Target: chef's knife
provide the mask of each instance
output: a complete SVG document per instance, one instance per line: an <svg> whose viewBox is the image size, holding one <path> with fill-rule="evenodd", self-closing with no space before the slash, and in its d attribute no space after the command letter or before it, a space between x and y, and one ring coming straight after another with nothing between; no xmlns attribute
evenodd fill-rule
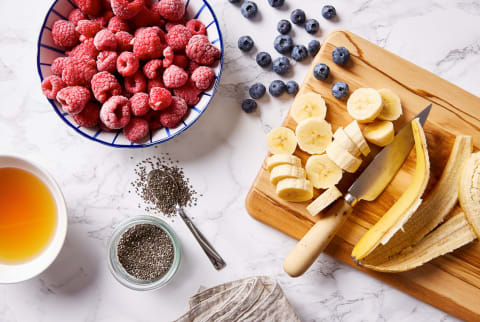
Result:
<svg viewBox="0 0 480 322"><path fill-rule="evenodd" d="M307 233L297 244L286 258L284 264L284 269L290 276L295 277L302 275L312 264L326 247L352 212L352 207L356 205L359 200L374 201L390 182L407 158L414 144L411 122L405 125L395 137L392 143L379 152L368 166L350 187L347 194L332 205L329 210ZM423 127L429 113L432 105L430 104L421 112L414 119L418 118Z"/></svg>

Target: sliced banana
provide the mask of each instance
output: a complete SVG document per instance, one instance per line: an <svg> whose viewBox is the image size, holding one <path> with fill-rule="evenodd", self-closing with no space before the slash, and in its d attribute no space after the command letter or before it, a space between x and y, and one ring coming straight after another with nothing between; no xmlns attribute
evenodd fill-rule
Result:
<svg viewBox="0 0 480 322"><path fill-rule="evenodd" d="M336 165L333 161L331 161L327 155L323 154L324 155L316 155L310 156L306 163L305 169L306 171L307 177L311 182L314 187L318 189L326 189L331 187L335 185L339 182L342 177L343 173L342 169Z"/></svg>
<svg viewBox="0 0 480 322"><path fill-rule="evenodd" d="M290 111L291 117L298 123L308 118L317 117L325 119L326 113L327 108L324 100L321 95L311 92L309 93L303 94L296 97L293 103L292 107Z"/></svg>
<svg viewBox="0 0 480 322"><path fill-rule="evenodd" d="M270 182L275 185L281 180L288 178L306 178L306 173L304 169L300 167L294 166L287 164L282 164L284 165L280 165L273 168L270 174Z"/></svg>
<svg viewBox="0 0 480 322"><path fill-rule="evenodd" d="M322 118L318 117L312 117L314 118L309 118L302 121L297 125L295 133L297 138L299 147L304 151L311 154L319 154L323 153L332 140L332 134L331 125Z"/></svg>
<svg viewBox="0 0 480 322"><path fill-rule="evenodd" d="M288 164L294 166L301 167L301 159L294 155L288 154L277 154L269 157L266 161L266 163L268 171L270 171L275 167L279 165L286 164Z"/></svg>
<svg viewBox="0 0 480 322"><path fill-rule="evenodd" d="M394 121L398 119L402 114L402 109L401 102L399 96L389 89L380 89L378 91L382 98L383 104L383 108L381 112L378 116L378 119L383 120L390 121Z"/></svg>
<svg viewBox="0 0 480 322"><path fill-rule="evenodd" d="M288 128L284 127L279 127L271 130L267 135L267 143L269 151L273 154L291 154L295 151L297 144L297 139L294 132Z"/></svg>
<svg viewBox="0 0 480 322"><path fill-rule="evenodd" d="M336 186L332 186L332 187L326 190L321 194L311 203L306 207L307 211L312 215L315 216L317 215L336 200L340 197L342 196L342 194L338 189Z"/></svg>
<svg viewBox="0 0 480 322"><path fill-rule="evenodd" d="M357 157L361 154L360 150L356 144L355 144L342 127L339 127L335 132L333 135L334 140L336 141L350 153L355 156Z"/></svg>
<svg viewBox="0 0 480 322"><path fill-rule="evenodd" d="M381 113L383 106L382 98L380 94L375 89L369 88L359 88L352 93L349 98L347 102L347 110L350 115L356 120L362 123L367 123L373 121Z"/></svg>
<svg viewBox="0 0 480 322"><path fill-rule="evenodd" d="M346 127L345 128L345 132L349 137L357 146L363 155L366 156L370 153L370 149L365 139L359 126L357 121L356 120L352 122Z"/></svg>
<svg viewBox="0 0 480 322"><path fill-rule="evenodd" d="M278 182L276 190L277 195L281 198L287 201L296 202L304 202L312 199L313 195L313 187L310 181L306 179L300 178L288 178L282 180Z"/></svg>
<svg viewBox="0 0 480 322"><path fill-rule="evenodd" d="M352 155L346 150L336 142L334 141L327 147L326 152L327 156L338 166L348 172L353 173L358 169L362 162L362 160Z"/></svg>
<svg viewBox="0 0 480 322"><path fill-rule="evenodd" d="M389 121L376 121L364 127L363 133L366 139L370 142L376 145L381 147L385 146L389 144L393 141L394 137L394 130L393 123Z"/></svg>

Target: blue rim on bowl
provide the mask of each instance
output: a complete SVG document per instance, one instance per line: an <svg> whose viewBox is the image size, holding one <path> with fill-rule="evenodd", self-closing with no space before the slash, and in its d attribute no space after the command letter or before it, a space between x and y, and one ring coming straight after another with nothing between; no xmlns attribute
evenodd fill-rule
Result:
<svg viewBox="0 0 480 322"><path fill-rule="evenodd" d="M98 128L90 129L81 127L74 123L68 113L63 112L60 106L54 100L48 99L52 107L59 117L68 125L78 133L89 139L109 146L123 148L140 148L147 147L162 143L170 140L182 133L193 125L203 114L210 104L217 91L223 68L223 60L224 48L222 35L217 18L210 4L205 0L186 0L186 9L192 8L191 4L195 3L196 6L193 17L202 21L205 25L208 31L212 26L216 26L214 40L210 39L210 31L208 35L212 44L218 44L221 53L218 65L214 69L216 74L214 83L211 89L201 94L201 98L199 102L196 106L190 108L189 112L180 125L173 129L167 128L163 128L159 129L154 132L150 131L149 137L145 142L137 143L130 143L123 136L122 132L112 133L105 132ZM44 37L44 31L51 32L51 28L46 23L52 23L58 19L67 19L65 14L61 13L57 6L69 6L65 10L72 10L76 7L71 0L55 0L48 10L42 25L37 44L37 69L41 82L45 78L44 75L49 76L51 64L41 59L41 52L45 51L49 52L51 61L59 56L66 55L62 49L56 48L52 41L48 42L48 37ZM209 13L208 17L202 16L202 12ZM51 19L52 15L57 18ZM201 20L209 18L208 21ZM102 136L106 136L105 140Z"/></svg>

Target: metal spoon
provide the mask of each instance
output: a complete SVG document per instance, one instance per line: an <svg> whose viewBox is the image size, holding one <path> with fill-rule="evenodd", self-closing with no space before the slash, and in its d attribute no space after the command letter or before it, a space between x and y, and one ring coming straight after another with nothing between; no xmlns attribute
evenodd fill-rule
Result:
<svg viewBox="0 0 480 322"><path fill-rule="evenodd" d="M215 269L219 270L225 267L226 265L225 261L222 258L211 245L186 214L183 208L179 204L178 199L174 200L176 206L176 210L184 222L192 233L199 244L204 251L211 262L215 268ZM178 192L179 190L178 185L174 177L164 171L160 169L154 169L149 172L147 177L147 181L150 188L152 188L151 180L155 175L159 175L161 172L162 177L168 176L171 182L168 183L174 187L174 191L173 195L178 196ZM164 197L170 198L173 196L169 195Z"/></svg>

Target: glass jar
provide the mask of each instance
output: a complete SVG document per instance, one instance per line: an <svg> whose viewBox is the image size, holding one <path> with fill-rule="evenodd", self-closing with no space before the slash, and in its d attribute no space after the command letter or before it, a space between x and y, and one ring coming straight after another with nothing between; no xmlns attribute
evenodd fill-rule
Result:
<svg viewBox="0 0 480 322"><path fill-rule="evenodd" d="M121 223L114 231L108 243L108 259L110 271L119 282L130 289L142 291L157 289L166 285L174 276L180 264L181 254L181 249L179 241L176 235L170 226L162 220L153 216L136 216ZM172 242L174 250L174 258L170 269L162 276L157 279L151 280L140 280L128 274L119 261L117 254L117 245L123 233L130 228L138 224L152 224L164 230L170 238Z"/></svg>

